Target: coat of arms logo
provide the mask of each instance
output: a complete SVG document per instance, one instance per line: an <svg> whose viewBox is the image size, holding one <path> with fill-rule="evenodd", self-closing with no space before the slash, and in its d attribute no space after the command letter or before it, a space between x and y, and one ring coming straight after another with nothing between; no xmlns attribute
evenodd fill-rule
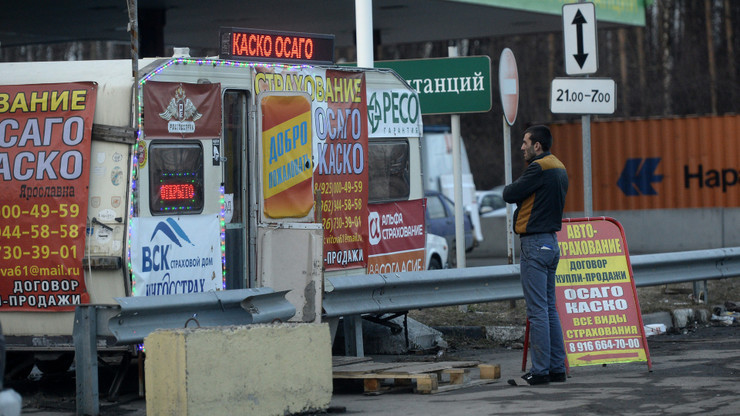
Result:
<svg viewBox="0 0 740 416"><path fill-rule="evenodd" d="M168 121L168 131L171 133L191 133L195 132L195 122L202 117L193 102L187 96L181 84L175 91L175 96L171 99L164 112L158 114L161 118Z"/></svg>

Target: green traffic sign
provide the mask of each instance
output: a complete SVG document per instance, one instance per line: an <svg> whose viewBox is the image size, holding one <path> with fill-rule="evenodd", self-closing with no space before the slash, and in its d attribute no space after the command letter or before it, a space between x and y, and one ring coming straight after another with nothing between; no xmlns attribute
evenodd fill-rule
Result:
<svg viewBox="0 0 740 416"><path fill-rule="evenodd" d="M492 105L491 78L491 62L489 56L474 56L470 57L460 57L382 61L375 61L375 68L389 68L394 70L416 90L419 96L422 114L451 114L485 112L491 111Z"/></svg>

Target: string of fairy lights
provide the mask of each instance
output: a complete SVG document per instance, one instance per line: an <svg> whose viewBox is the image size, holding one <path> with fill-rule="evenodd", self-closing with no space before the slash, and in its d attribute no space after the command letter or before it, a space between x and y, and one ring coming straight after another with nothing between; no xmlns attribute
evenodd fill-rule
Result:
<svg viewBox="0 0 740 416"><path fill-rule="evenodd" d="M216 59L174 58L169 60L146 75L139 80L136 92L138 99L138 106L136 116L137 139L134 147L132 167L130 174L130 183L131 188L129 204L129 214L127 244L127 266L131 281L132 295L136 296L136 278L132 261L132 255L131 251L134 220L139 214L139 162L140 146L146 146L143 127L144 123L143 110L143 88L145 84L173 65L191 65L221 67L228 67L252 71L256 68L263 68L268 71L272 68L292 70L298 70L312 67L311 65L301 64L265 63L245 62ZM220 211L219 218L222 279L221 288L226 290L226 212L225 189L222 183L220 190Z"/></svg>

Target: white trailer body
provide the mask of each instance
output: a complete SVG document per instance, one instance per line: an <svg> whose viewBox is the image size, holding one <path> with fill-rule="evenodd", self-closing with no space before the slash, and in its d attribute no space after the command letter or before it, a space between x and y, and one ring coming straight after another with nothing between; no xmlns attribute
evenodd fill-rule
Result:
<svg viewBox="0 0 740 416"><path fill-rule="evenodd" d="M151 296L257 287L291 290L287 297L297 308L296 321L319 322L326 276L424 269L424 207L419 137L422 129L417 93L392 71L185 58L139 60L139 79L133 80L131 60L0 64L0 185L4 191L0 211L0 316L9 351L71 351L75 304L115 304L114 297ZM19 112L38 112L38 120L75 118L44 113L39 92L34 105L28 100L32 90L73 89L79 80L95 92L89 150L83 159L90 179L72 192L86 201L76 209L83 222L75 235L82 249L75 260L80 275L30 276L28 267L41 258L48 263L62 255L53 246L75 239L59 231L69 227L50 186L38 185L34 195L19 196L17 182L40 154L21 156L23 145L44 145L43 132L19 127L30 118ZM50 166L38 179L50 183L65 179L48 177L55 168ZM60 279L82 291L76 295L61 290ZM113 340L106 340L98 347L113 348ZM49 135L52 148L59 138ZM60 306L58 299L73 300ZM37 214L42 206L47 217ZM37 232L43 228L47 241Z"/></svg>

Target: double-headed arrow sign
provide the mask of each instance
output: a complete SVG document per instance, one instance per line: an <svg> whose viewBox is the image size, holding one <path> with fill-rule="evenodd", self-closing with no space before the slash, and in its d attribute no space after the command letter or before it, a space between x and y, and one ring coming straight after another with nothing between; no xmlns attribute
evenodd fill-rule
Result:
<svg viewBox="0 0 740 416"><path fill-rule="evenodd" d="M576 75L591 74L597 72L598 66L595 8L593 3L574 3L570 4L564 4L562 9L565 52L566 73L570 75Z"/></svg>

